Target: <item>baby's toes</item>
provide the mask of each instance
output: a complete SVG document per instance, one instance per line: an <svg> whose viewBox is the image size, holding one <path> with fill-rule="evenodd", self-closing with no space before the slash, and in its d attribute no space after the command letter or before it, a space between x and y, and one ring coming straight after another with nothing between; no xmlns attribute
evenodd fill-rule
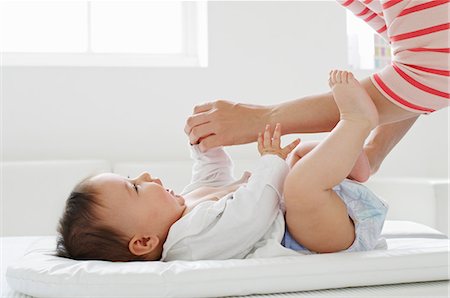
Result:
<svg viewBox="0 0 450 298"><path fill-rule="evenodd" d="M333 70L330 70L329 74L328 83L331 88L334 84L334 81L332 76Z"/></svg>
<svg viewBox="0 0 450 298"><path fill-rule="evenodd" d="M330 87L332 87L338 83L340 83L340 81L338 81L337 72L337 70L331 70L329 74L329 81Z"/></svg>
<svg viewBox="0 0 450 298"><path fill-rule="evenodd" d="M357 81L355 77L352 72L348 72L348 82L350 83L354 81Z"/></svg>
<svg viewBox="0 0 450 298"><path fill-rule="evenodd" d="M335 71L336 83L340 83L338 84L342 83L342 71L337 70Z"/></svg>
<svg viewBox="0 0 450 298"><path fill-rule="evenodd" d="M353 74L354 73L348 72L348 78L347 78L349 86L350 85L360 85L359 81L357 80Z"/></svg>
<svg viewBox="0 0 450 298"><path fill-rule="evenodd" d="M342 83L347 84L348 82L348 72L346 71L340 71L341 81Z"/></svg>

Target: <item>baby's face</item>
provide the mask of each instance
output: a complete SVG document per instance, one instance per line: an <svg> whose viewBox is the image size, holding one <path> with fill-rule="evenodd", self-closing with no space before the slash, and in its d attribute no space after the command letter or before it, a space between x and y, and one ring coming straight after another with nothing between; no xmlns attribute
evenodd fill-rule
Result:
<svg viewBox="0 0 450 298"><path fill-rule="evenodd" d="M107 224L120 231L131 238L137 235L157 235L163 237L167 236L168 231L173 223L177 221L182 215L186 208L185 202L183 197L176 195L170 190L165 188L160 180L156 178L152 178L149 173L144 173L133 179L125 178L119 175L110 173L106 173L95 176L91 180L99 194L100 203L106 208L99 208L100 217Z"/></svg>

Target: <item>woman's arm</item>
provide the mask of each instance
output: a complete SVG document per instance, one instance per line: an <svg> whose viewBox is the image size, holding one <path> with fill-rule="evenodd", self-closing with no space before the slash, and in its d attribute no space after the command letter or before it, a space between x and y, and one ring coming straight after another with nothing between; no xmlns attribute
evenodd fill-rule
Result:
<svg viewBox="0 0 450 298"><path fill-rule="evenodd" d="M272 106L253 105L221 100L196 106L193 114L186 121L185 131L192 144L198 144L202 151L218 146L243 144L256 141L259 132L264 130L266 124L270 124L273 129L276 123L280 123L283 128L282 134L330 131L339 120L339 112L331 93L327 93L305 97Z"/></svg>
<svg viewBox="0 0 450 298"><path fill-rule="evenodd" d="M254 105L233 103L229 101L221 100L196 106L193 114L186 120L185 132L189 135L190 143L198 144L202 151L218 146L243 144L256 141L258 132L263 131L266 124L270 124L274 128L276 123L281 123L283 129L282 134L324 132L331 131L340 119L340 115L332 94L328 92L323 94L308 96L271 106ZM408 111L394 104L379 92L368 77L360 82L371 98L379 113L379 124L382 125L417 117L417 113ZM392 138L403 136L401 131Z"/></svg>
<svg viewBox="0 0 450 298"><path fill-rule="evenodd" d="M396 145L410 129L419 117L418 115L415 117L411 118L400 121L378 126L374 129L370 135L366 144L364 147L364 151L369 161L372 175L376 173L379 169L382 163L385 158Z"/></svg>

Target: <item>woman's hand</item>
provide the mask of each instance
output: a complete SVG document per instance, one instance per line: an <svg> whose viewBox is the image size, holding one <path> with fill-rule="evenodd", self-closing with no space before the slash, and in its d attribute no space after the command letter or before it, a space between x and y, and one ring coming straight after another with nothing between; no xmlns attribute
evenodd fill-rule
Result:
<svg viewBox="0 0 450 298"><path fill-rule="evenodd" d="M277 122L272 138L270 135L270 125L267 123L264 133L259 133L258 138L258 150L261 156L268 154L272 154L277 155L284 160L285 160L291 151L300 143L300 139L297 139L282 149L280 146L281 142L280 140L281 136L281 124Z"/></svg>
<svg viewBox="0 0 450 298"><path fill-rule="evenodd" d="M198 105L194 108L193 114L187 119L184 131L189 137L190 144L199 144L199 148L203 152L214 147L232 145L244 144L256 141L258 132L264 127L264 124L269 122L268 116L270 108L262 106L236 103L230 101L218 100L217 101Z"/></svg>

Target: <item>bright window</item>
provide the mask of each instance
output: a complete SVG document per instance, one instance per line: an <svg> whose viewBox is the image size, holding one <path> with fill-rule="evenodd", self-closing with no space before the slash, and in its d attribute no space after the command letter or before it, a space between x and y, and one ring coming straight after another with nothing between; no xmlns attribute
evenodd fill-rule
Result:
<svg viewBox="0 0 450 298"><path fill-rule="evenodd" d="M1 48L2 52L81 52L87 49L87 45L86 32L87 26L86 3L78 2L34 2L12 1L0 2L0 20Z"/></svg>
<svg viewBox="0 0 450 298"><path fill-rule="evenodd" d="M125 4L122 2L97 2L93 1L91 5L91 44L93 52L122 53L169 53L171 54L182 53L183 49L182 36L183 38L182 9L182 2L139 2L132 4Z"/></svg>
<svg viewBox="0 0 450 298"><path fill-rule="evenodd" d="M81 0L77 1L15 1L0 1L0 47L3 65L43 65L120 66L207 66L207 28L206 1L94 1Z"/></svg>
<svg viewBox="0 0 450 298"><path fill-rule="evenodd" d="M347 26L348 48L348 59L350 66L356 69L377 69L382 68L386 65L390 64L391 58L390 46L367 24L362 20L357 17L351 12L347 10Z"/></svg>

